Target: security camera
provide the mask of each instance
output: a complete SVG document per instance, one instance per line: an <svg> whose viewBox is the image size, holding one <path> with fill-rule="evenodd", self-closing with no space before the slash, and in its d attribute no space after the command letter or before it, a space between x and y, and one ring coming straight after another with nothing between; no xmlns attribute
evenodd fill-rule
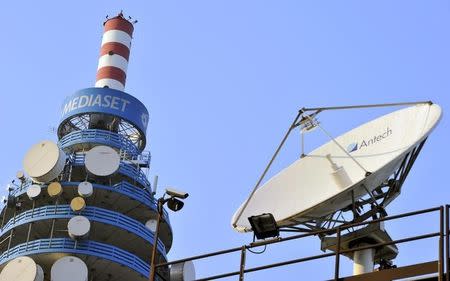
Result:
<svg viewBox="0 0 450 281"><path fill-rule="evenodd" d="M172 188L166 188L166 193L171 196L174 197L180 198L183 199L187 198L189 195L188 193L181 191L176 190Z"/></svg>

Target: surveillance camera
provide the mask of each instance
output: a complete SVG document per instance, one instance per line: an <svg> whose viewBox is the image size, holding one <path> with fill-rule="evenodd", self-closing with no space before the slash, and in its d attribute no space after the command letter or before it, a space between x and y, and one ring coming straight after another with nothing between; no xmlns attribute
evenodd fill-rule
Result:
<svg viewBox="0 0 450 281"><path fill-rule="evenodd" d="M171 196L174 197L180 198L183 199L187 198L189 195L188 193L181 191L176 190L172 188L166 188L166 193Z"/></svg>

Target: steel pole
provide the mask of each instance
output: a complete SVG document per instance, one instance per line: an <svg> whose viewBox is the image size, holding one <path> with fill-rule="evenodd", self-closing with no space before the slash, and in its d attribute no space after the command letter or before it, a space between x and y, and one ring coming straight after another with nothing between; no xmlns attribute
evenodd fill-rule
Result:
<svg viewBox="0 0 450 281"><path fill-rule="evenodd" d="M154 236L154 240L152 252L150 268L150 272L149 281L155 281L155 277L156 271L155 265L157 252L157 245L159 233L160 225L160 223L162 215L164 201L163 197L158 200L157 207L158 215L156 229Z"/></svg>
<svg viewBox="0 0 450 281"><path fill-rule="evenodd" d="M239 273L239 281L244 281L245 266L246 262L246 247L244 246L242 246L241 251L240 272Z"/></svg>
<svg viewBox="0 0 450 281"><path fill-rule="evenodd" d="M440 229L439 234L439 252L438 271L438 280L440 281L444 281L444 231L444 208L445 207L441 206L439 212Z"/></svg>
<svg viewBox="0 0 450 281"><path fill-rule="evenodd" d="M450 260L449 253L450 249L449 246L450 240L449 236L450 234L449 223L450 225L449 216L449 205L445 205L445 265L446 265L445 269L445 273L446 281L450 281Z"/></svg>
<svg viewBox="0 0 450 281"><path fill-rule="evenodd" d="M337 240L337 246L335 254L335 273L334 280L337 281L339 280L340 259L341 245L341 230L339 225L336 230Z"/></svg>

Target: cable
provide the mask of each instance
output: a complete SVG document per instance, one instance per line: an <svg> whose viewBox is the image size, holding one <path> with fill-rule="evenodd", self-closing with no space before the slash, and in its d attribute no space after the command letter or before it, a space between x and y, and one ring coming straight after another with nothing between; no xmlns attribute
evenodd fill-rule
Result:
<svg viewBox="0 0 450 281"><path fill-rule="evenodd" d="M266 246L265 244L263 250L258 252L259 251L253 251L249 248L247 248L248 251L254 254L261 254L265 252L267 248L267 244Z"/></svg>

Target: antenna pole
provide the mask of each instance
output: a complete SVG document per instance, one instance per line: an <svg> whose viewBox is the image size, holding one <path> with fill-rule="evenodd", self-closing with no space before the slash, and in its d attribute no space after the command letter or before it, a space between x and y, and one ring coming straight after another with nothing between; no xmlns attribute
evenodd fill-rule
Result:
<svg viewBox="0 0 450 281"><path fill-rule="evenodd" d="M152 194L155 195L157 191L158 181L158 175L155 175L153 183L153 190Z"/></svg>
<svg viewBox="0 0 450 281"><path fill-rule="evenodd" d="M305 108L301 109L305 112L309 111L313 111L338 110L350 109L371 108L383 107L404 106L408 105L427 104L433 104L432 101L420 101L416 102L409 102L393 103L377 104L357 105L345 106L327 107L307 108Z"/></svg>
<svg viewBox="0 0 450 281"><path fill-rule="evenodd" d="M287 131L281 142L277 148L271 159L258 180L251 193L249 197L245 202L242 209L239 212L237 216L232 225L235 227L237 222L241 217L244 211L248 205L254 194L258 188L267 173L278 154L291 132L296 126L297 121L304 112L302 108L298 113L294 120Z"/></svg>

